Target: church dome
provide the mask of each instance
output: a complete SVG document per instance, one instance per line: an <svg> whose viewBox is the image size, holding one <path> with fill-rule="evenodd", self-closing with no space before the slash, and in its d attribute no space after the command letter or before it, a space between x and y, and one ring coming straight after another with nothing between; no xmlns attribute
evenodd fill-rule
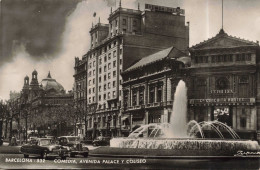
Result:
<svg viewBox="0 0 260 170"><path fill-rule="evenodd" d="M44 91L48 91L54 93L64 93L64 89L63 86L54 79L51 76L49 71L47 78L43 79L41 83L42 87L42 88Z"/></svg>

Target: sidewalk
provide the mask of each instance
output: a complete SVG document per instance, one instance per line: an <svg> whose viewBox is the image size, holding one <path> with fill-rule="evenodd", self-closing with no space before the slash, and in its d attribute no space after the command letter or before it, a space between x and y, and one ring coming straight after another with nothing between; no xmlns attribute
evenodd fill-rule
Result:
<svg viewBox="0 0 260 170"><path fill-rule="evenodd" d="M0 146L0 154L19 154L20 148L22 146L9 146L9 143L5 142L4 142L2 146Z"/></svg>

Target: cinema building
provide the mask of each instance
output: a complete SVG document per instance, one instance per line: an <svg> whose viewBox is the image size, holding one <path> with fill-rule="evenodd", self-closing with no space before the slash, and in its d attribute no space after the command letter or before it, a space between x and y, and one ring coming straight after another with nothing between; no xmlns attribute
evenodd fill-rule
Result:
<svg viewBox="0 0 260 170"><path fill-rule="evenodd" d="M190 62L190 58L184 53L174 47L171 47L166 49L145 57L143 58L123 72L122 75L124 81L123 86L123 99L122 126L122 133L125 137L132 131L142 125L152 123L168 123L172 112L172 107L174 96L175 90L178 83L182 77L183 71L182 73L182 68L189 66Z"/></svg>
<svg viewBox="0 0 260 170"><path fill-rule="evenodd" d="M260 128L260 104L259 106L260 97L259 56L259 46L258 42L254 42L231 36L226 33L221 29L219 33L214 37L210 39L193 46L189 49L191 57L191 66L189 69L189 80L187 83L189 87L188 91L189 95L189 101L188 105L189 109L188 118L189 120L208 121L218 120L232 127L238 134L242 138L253 139L257 139L257 132Z"/></svg>

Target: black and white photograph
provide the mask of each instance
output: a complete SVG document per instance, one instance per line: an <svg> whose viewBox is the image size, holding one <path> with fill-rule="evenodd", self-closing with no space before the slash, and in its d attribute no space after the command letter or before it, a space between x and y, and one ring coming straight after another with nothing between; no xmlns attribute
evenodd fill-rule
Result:
<svg viewBox="0 0 260 170"><path fill-rule="evenodd" d="M260 169L260 11L260 0L0 0L0 169L184 169Z"/></svg>

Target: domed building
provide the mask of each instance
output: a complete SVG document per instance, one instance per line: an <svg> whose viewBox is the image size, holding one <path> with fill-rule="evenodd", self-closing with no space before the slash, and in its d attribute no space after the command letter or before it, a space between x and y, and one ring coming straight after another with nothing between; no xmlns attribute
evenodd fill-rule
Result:
<svg viewBox="0 0 260 170"><path fill-rule="evenodd" d="M73 133L73 129L71 125L69 115L73 109L73 94L70 90L67 94L64 88L56 79L52 78L50 71L45 79L44 77L40 83L38 83L38 79L37 77L38 73L35 69L32 73L32 79L29 85L29 78L27 75L24 79L24 85L21 94L21 106L22 112L27 114L27 120L25 120L26 116L22 116L21 124L24 129L24 133L28 131L27 138L31 135L29 132L38 132L37 135L41 137L47 135L55 136L68 135ZM24 138L26 138L26 134L24 134Z"/></svg>
<svg viewBox="0 0 260 170"><path fill-rule="evenodd" d="M49 72L47 77L41 81L41 83L42 89L46 92L44 93L53 94L64 94L65 92L64 87L54 79L51 76L50 72Z"/></svg>

